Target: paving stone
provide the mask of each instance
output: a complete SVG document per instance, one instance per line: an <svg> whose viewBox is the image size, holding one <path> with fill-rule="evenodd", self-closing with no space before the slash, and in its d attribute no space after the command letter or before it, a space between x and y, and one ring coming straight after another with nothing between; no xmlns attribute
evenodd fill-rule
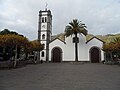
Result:
<svg viewBox="0 0 120 90"><path fill-rule="evenodd" d="M83 63L85 64L77 63L79 64L73 63L42 63L44 64L28 65L25 67L15 69L5 70L0 70L0 90L120 90L120 66L114 65L95 64L89 63Z"/></svg>

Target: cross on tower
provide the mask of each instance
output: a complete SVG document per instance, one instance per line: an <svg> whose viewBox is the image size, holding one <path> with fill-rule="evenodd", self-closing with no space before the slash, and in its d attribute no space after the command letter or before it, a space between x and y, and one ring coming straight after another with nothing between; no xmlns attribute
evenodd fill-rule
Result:
<svg viewBox="0 0 120 90"><path fill-rule="evenodd" d="M45 9L47 12L47 9L48 3L46 1Z"/></svg>

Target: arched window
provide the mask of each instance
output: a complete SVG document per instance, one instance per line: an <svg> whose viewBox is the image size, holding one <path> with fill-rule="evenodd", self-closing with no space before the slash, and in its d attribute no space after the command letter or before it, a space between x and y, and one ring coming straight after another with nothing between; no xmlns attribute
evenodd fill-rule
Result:
<svg viewBox="0 0 120 90"><path fill-rule="evenodd" d="M45 47L45 44L42 45Z"/></svg>
<svg viewBox="0 0 120 90"><path fill-rule="evenodd" d="M45 22L47 22L47 17L45 17Z"/></svg>
<svg viewBox="0 0 120 90"><path fill-rule="evenodd" d="M45 39L45 34L43 34L42 37L42 39Z"/></svg>
<svg viewBox="0 0 120 90"><path fill-rule="evenodd" d="M48 22L47 21L47 17L42 17L42 21L41 19L42 23Z"/></svg>
<svg viewBox="0 0 120 90"><path fill-rule="evenodd" d="M41 57L44 57L44 51L41 52Z"/></svg>
<svg viewBox="0 0 120 90"><path fill-rule="evenodd" d="M42 23L44 23L44 17L42 17Z"/></svg>

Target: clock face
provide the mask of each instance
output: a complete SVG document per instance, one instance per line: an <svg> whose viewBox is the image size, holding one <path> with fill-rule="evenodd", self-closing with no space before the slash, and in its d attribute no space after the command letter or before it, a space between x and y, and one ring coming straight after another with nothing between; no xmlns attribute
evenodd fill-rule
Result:
<svg viewBox="0 0 120 90"><path fill-rule="evenodd" d="M45 28L45 25L42 25L42 28Z"/></svg>

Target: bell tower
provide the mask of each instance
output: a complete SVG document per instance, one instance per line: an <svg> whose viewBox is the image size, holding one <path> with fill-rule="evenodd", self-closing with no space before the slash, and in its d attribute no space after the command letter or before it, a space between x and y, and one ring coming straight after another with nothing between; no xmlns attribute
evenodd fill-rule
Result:
<svg viewBox="0 0 120 90"><path fill-rule="evenodd" d="M38 41L40 41L42 45L43 43L44 45L44 50L41 51L40 54L39 58L44 61L47 61L48 63L49 59L49 44L51 40L52 30L52 18L51 11L46 9L43 11L40 10L39 13L39 17L38 32Z"/></svg>

